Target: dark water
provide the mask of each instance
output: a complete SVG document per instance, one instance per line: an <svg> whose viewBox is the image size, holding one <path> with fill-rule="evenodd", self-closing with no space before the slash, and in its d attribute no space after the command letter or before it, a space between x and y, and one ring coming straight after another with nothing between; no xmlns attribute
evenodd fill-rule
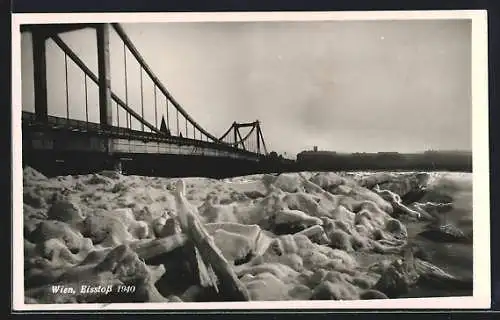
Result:
<svg viewBox="0 0 500 320"><path fill-rule="evenodd" d="M473 243L442 242L438 242L427 239L418 234L428 229L428 224L421 222L407 224L409 238L425 252L428 261L442 269L453 276L464 279L473 279ZM453 200L453 209L447 213L442 213L444 222L455 225L459 228L466 234L472 234L472 186L469 180L455 182L452 178L448 178L438 190L442 194L449 195ZM468 296L472 295L472 290L452 288L436 289L425 287L416 287L406 297L459 296Z"/></svg>

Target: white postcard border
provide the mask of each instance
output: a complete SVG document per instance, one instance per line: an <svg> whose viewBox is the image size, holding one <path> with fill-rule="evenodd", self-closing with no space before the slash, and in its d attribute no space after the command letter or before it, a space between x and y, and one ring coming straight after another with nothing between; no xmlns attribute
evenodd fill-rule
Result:
<svg viewBox="0 0 500 320"><path fill-rule="evenodd" d="M13 215L13 303L12 308L17 311L41 310L180 310L185 309L198 310L279 309L400 309L483 309L490 308L491 299L489 201L488 78L487 27L487 14L485 10L452 10L448 11L387 11L331 12L277 12L185 13L102 13L12 14L12 111L13 179L12 183ZM23 246L22 191L21 82L21 66L20 24L29 24L118 22L127 23L203 22L256 21L325 21L334 20L343 21L366 20L411 20L471 19L472 23L472 91L473 133L473 204L475 216L473 220L474 266L474 288L472 297L417 298L405 299L338 301L284 301L262 302L164 303L70 304L24 304Z"/></svg>

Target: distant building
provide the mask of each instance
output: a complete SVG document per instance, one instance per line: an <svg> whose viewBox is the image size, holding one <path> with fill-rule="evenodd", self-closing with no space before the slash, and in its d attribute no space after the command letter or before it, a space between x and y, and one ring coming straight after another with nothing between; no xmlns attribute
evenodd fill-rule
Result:
<svg viewBox="0 0 500 320"><path fill-rule="evenodd" d="M377 152L378 155L387 155L391 156L390 155L394 156L395 155L399 155L399 153L397 152Z"/></svg>
<svg viewBox="0 0 500 320"><path fill-rule="evenodd" d="M309 150L307 151L303 151L297 154L297 161L313 160L322 159L330 159L335 156L336 156L336 152L332 151L318 151L317 147L314 147L314 151Z"/></svg>
<svg viewBox="0 0 500 320"><path fill-rule="evenodd" d="M363 169L386 170L433 170L470 171L472 167L472 151L450 150L430 150L420 153L402 153L391 151L387 152L374 152L368 153L364 152L346 153L322 150L320 152L315 145L312 150L303 151L297 154L297 162L305 170L358 170Z"/></svg>
<svg viewBox="0 0 500 320"><path fill-rule="evenodd" d="M472 155L472 151L464 150L428 150L423 153L426 155L457 155L470 156Z"/></svg>

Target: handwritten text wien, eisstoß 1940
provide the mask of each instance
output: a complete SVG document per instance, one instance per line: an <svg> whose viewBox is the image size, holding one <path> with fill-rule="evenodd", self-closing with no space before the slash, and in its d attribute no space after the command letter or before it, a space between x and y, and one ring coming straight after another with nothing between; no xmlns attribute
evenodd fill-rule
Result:
<svg viewBox="0 0 500 320"><path fill-rule="evenodd" d="M131 285L81 285L77 288L72 286L56 285L52 285L52 293L55 294L102 294L107 295L113 292L120 293L134 293L136 290L135 286Z"/></svg>

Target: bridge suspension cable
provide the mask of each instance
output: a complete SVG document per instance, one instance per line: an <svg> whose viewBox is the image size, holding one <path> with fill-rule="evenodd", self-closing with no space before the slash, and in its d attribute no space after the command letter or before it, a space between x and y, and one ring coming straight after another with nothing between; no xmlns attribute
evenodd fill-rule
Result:
<svg viewBox="0 0 500 320"><path fill-rule="evenodd" d="M89 122L88 105L88 84L87 77L88 79L87 73L86 75L84 71L84 81L85 99L85 108L86 120L87 124Z"/></svg>
<svg viewBox="0 0 500 320"><path fill-rule="evenodd" d="M155 116L155 125L158 129L158 118L157 105L157 101L156 86L154 86L154 100Z"/></svg>
<svg viewBox="0 0 500 320"><path fill-rule="evenodd" d="M56 35L52 35L51 38L56 43L58 47L62 49L67 55L79 68L83 70L88 77L96 84L100 83L99 82L98 78L72 50L64 43L60 37ZM132 109L122 100L113 92L111 92L111 98L129 113L131 118L133 117L141 123L142 123L154 132L161 134L161 132L153 125L148 122L138 114Z"/></svg>
<svg viewBox="0 0 500 320"><path fill-rule="evenodd" d="M128 84L127 73L128 75L127 68L127 52L125 44L123 44L124 67L124 75L125 95L125 102L128 106ZM131 128L131 119L129 115L127 113L126 116L126 127L127 129Z"/></svg>
<svg viewBox="0 0 500 320"><path fill-rule="evenodd" d="M219 139L212 135L203 128L195 121L190 116L182 107L173 97L170 93L154 74L151 70L130 39L123 29L120 24L116 23L112 23L111 25L126 46L130 52L135 58L140 65L142 70L144 71L167 99L175 108L178 114L179 113L185 118L186 122L193 124L193 126L214 142L221 142ZM179 136L181 134L180 130L180 126L178 124L177 132Z"/></svg>
<svg viewBox="0 0 500 320"><path fill-rule="evenodd" d="M64 63L65 69L65 82L66 104L66 118L69 119L69 94L68 75L68 57L66 53L64 55L64 59L65 65Z"/></svg>
<svg viewBox="0 0 500 320"><path fill-rule="evenodd" d="M169 110L168 99L169 98L165 97L166 105L166 122L167 128L170 128L169 114Z"/></svg>
<svg viewBox="0 0 500 320"><path fill-rule="evenodd" d="M151 70L121 26L115 22L111 25L121 41L123 51L124 89L124 101L117 95L115 91L109 90L111 101L107 102L113 113L116 112L116 123L119 128L121 121L131 135L135 131L147 132L146 130L159 135L175 135L182 138L196 140L199 132L199 141L222 143L244 151L250 151L256 153L261 153L261 146L266 155L267 151L259 122L243 123L234 122L228 130L219 138L215 137L198 124L173 97L170 93ZM59 37L58 32L47 32L46 38L50 38L64 52L64 61L66 100L66 118L70 120L70 104L68 71L69 63L72 62L83 71L85 99L85 118L88 125L89 122L89 79L100 88L99 96L101 100L103 92L103 79L108 79L109 75L103 77L101 71L108 69L100 66L107 63L100 59L107 54L102 53L109 44L106 28L99 29L103 26L89 25L98 28L98 56L100 79L96 76L69 46ZM138 86L130 81L129 74L131 54L138 64L140 77ZM145 95L145 87L152 83L154 102L154 114L150 111L151 106L146 110L147 103ZM140 90L140 111L133 109L131 98L131 90L135 88ZM101 124L113 126L112 117L108 114L107 118L101 113ZM172 116L170 106L174 109L176 120L169 121ZM165 98L165 111L163 111L161 95ZM245 135L239 130L245 128L250 128ZM124 122L120 112L125 111ZM133 128L138 121L140 129ZM185 119L181 129L181 117ZM101 112L106 112L106 108L101 108ZM164 123L166 130L161 130ZM138 102L134 108L138 109ZM172 130L175 125L176 131Z"/></svg>

